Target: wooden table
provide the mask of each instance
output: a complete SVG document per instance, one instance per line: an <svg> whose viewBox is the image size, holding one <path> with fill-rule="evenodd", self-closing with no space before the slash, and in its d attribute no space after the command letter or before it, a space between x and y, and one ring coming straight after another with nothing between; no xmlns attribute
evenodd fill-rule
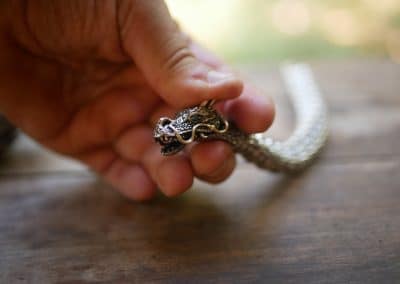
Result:
<svg viewBox="0 0 400 284"><path fill-rule="evenodd" d="M289 177L263 172L243 162L228 181L218 186L195 183L193 189L179 198L170 199L160 198L145 204L138 204L124 199L82 167L45 152L22 136L0 166L0 283L142 283L163 281L180 283L197 282L235 283L240 282L285 283L400 283L400 66L383 60L355 60L348 62L318 62L311 64L329 104L331 133L328 147L316 165L300 176ZM241 71L267 90L278 103L277 118L270 135L284 137L291 125L290 112L276 68L261 64L257 66L242 66Z"/></svg>

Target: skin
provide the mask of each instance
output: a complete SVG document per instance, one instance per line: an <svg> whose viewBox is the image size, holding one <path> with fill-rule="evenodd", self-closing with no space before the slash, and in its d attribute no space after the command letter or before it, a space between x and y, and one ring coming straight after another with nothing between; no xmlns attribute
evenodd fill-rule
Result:
<svg viewBox="0 0 400 284"><path fill-rule="evenodd" d="M195 105L212 98L219 101L218 109L247 133L264 131L271 125L274 115L273 103L264 96L258 96L256 90L242 81L225 65L209 52L190 40L179 28L171 18L164 2L159 0L113 1L50 0L20 1L0 1L0 103L0 110L8 119L41 144L55 151L82 161L128 198L139 200L152 199L159 188L166 196L175 196L189 189L195 177L211 183L221 182L231 174L235 166L235 159L230 147L222 141L203 142L192 146L183 153L170 157L163 157L152 137L152 128L160 116L172 116L176 110Z"/></svg>

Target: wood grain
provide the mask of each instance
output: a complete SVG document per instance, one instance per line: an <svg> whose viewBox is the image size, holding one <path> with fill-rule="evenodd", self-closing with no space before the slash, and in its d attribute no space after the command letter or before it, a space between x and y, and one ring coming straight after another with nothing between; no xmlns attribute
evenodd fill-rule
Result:
<svg viewBox="0 0 400 284"><path fill-rule="evenodd" d="M317 164L301 175L290 177L263 172L243 162L228 181L216 187L197 182L191 191L176 199L159 198L146 204L138 204L124 199L93 176L76 169L68 168L63 172L39 171L18 173L18 165L12 172L3 171L0 177L0 283L150 283L158 282L177 283L249 283L400 283L400 153L398 148L400 135L400 67L387 61L371 60L367 61L313 63L313 67L330 106L331 134L330 144ZM243 72L274 95L278 104L278 118L270 134L279 137L287 134L282 129L290 126L289 112L276 68L261 66L242 67Z"/></svg>

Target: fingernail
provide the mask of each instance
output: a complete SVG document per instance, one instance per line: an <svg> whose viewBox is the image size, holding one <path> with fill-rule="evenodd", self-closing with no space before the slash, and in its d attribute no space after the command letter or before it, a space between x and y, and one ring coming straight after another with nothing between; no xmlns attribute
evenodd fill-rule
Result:
<svg viewBox="0 0 400 284"><path fill-rule="evenodd" d="M235 80L237 79L236 76L231 73L222 72L213 70L212 70L208 72L207 77L207 81L212 84L216 84L221 83L227 81Z"/></svg>

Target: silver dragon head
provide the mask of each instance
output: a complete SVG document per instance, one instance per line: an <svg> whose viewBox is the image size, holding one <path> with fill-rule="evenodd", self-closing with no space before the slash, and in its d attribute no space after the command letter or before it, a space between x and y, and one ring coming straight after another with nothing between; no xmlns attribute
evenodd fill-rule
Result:
<svg viewBox="0 0 400 284"><path fill-rule="evenodd" d="M160 118L155 127L153 136L154 136L155 141L161 145L161 153L164 155L172 155L177 153L182 150L187 144L207 138L213 134L220 134L228 131L229 123L212 107L213 101L208 101L199 106L185 109L177 114L174 119L172 119L165 117Z"/></svg>

